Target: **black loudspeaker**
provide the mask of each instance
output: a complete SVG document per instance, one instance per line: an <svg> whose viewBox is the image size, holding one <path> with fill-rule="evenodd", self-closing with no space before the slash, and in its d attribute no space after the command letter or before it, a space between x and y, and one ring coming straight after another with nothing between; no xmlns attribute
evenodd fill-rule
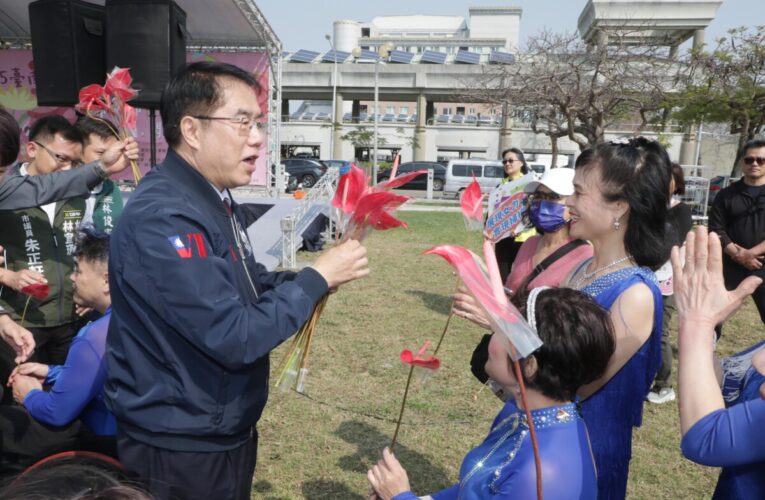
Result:
<svg viewBox="0 0 765 500"><path fill-rule="evenodd" d="M129 102L132 106L144 108L158 108L162 91L165 85L181 66L185 65L186 51L186 13L171 0L107 0L105 5L106 13L106 65L109 71L115 66L130 68L130 73L133 79L133 87L139 90L138 96Z"/></svg>
<svg viewBox="0 0 765 500"><path fill-rule="evenodd" d="M93 83L103 84L106 72L104 46L104 7L77 0L39 0L29 4L29 13L38 106L70 106L77 103L80 88Z"/></svg>

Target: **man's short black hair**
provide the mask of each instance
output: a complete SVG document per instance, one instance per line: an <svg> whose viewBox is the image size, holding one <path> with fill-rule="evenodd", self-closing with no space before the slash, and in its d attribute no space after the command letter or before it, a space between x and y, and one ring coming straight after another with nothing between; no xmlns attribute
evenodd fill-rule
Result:
<svg viewBox="0 0 765 500"><path fill-rule="evenodd" d="M77 259L83 259L93 263L102 263L106 264L108 262L110 234L101 231L90 225L86 226L80 227L76 241L76 249L74 254Z"/></svg>
<svg viewBox="0 0 765 500"><path fill-rule="evenodd" d="M234 79L254 88L256 92L261 92L260 86L252 74L236 66L225 63L204 61L190 64L183 68L171 79L163 90L160 106L160 111L165 139L168 145L172 147L179 145L181 136L180 121L184 116L195 115L209 115L223 104L223 90L220 84L220 80L225 78Z"/></svg>
<svg viewBox="0 0 765 500"><path fill-rule="evenodd" d="M39 119L29 128L29 141L48 141L53 139L56 134L60 135L64 139L68 141L82 144L83 141L82 136L78 129L62 116L58 115L50 115Z"/></svg>
<svg viewBox="0 0 765 500"><path fill-rule="evenodd" d="M748 150L753 149L765 148L765 140L759 139L754 139L746 142L739 152L738 155L737 161L742 159L746 154Z"/></svg>
<svg viewBox="0 0 765 500"><path fill-rule="evenodd" d="M82 136L83 145L88 145L91 133L104 140L106 140L112 137L116 137L114 132L116 128L111 122L101 119L95 119L84 115L79 117L75 123L75 127L78 129Z"/></svg>

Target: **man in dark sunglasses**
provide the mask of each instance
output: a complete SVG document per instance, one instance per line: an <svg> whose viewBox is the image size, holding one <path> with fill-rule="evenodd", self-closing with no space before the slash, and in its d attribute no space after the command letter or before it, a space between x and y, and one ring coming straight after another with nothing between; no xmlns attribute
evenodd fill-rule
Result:
<svg viewBox="0 0 765 500"><path fill-rule="evenodd" d="M726 288L733 291L747 276L754 275L765 278L765 196L765 140L751 140L745 144L739 153L742 174L742 178L719 192L715 199L709 215L709 229L719 235L724 251L723 266ZM759 286L752 295L762 320L765 324L765 286Z"/></svg>

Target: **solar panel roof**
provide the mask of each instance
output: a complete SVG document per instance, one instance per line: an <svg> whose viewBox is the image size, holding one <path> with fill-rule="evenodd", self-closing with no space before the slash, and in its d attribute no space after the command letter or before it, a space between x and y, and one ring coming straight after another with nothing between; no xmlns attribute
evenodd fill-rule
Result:
<svg viewBox="0 0 765 500"><path fill-rule="evenodd" d="M496 63L507 64L511 64L515 62L515 57L513 54L497 51L492 51L489 56L489 62Z"/></svg>
<svg viewBox="0 0 765 500"><path fill-rule="evenodd" d="M322 61L327 62L332 62L343 63L352 55L348 52L333 50L326 52L322 57Z"/></svg>
<svg viewBox="0 0 765 500"><path fill-rule="evenodd" d="M469 64L480 64L480 53L471 52L464 50L459 50L455 57L455 62Z"/></svg>
<svg viewBox="0 0 765 500"><path fill-rule="evenodd" d="M429 50L425 50L422 54L420 61L423 62L437 64L444 64L448 55L445 53L434 51Z"/></svg>
<svg viewBox="0 0 765 500"><path fill-rule="evenodd" d="M414 54L408 52L397 50L393 50L390 54L390 62L408 64L413 60Z"/></svg>
<svg viewBox="0 0 765 500"><path fill-rule="evenodd" d="M316 52L302 49L290 55L290 62L312 63L319 55L319 52Z"/></svg>
<svg viewBox="0 0 765 500"><path fill-rule="evenodd" d="M359 59L371 60L375 60L379 59L379 58L378 54L374 51L366 49L362 49L361 52Z"/></svg>

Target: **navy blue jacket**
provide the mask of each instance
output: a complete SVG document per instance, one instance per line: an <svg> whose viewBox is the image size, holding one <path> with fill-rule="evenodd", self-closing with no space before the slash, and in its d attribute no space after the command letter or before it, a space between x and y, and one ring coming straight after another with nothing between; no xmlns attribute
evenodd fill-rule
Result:
<svg viewBox="0 0 765 500"><path fill-rule="evenodd" d="M245 233L236 238L232 220L218 193L202 175L171 150L164 161L144 178L128 202L110 241L109 277L113 311L107 341L107 401L118 422L118 428L136 440L169 450L205 452L233 449L247 440L262 412L268 395L269 352L298 330L307 319L316 303L328 290L326 280L311 267L298 273L270 272L254 261Z"/></svg>

